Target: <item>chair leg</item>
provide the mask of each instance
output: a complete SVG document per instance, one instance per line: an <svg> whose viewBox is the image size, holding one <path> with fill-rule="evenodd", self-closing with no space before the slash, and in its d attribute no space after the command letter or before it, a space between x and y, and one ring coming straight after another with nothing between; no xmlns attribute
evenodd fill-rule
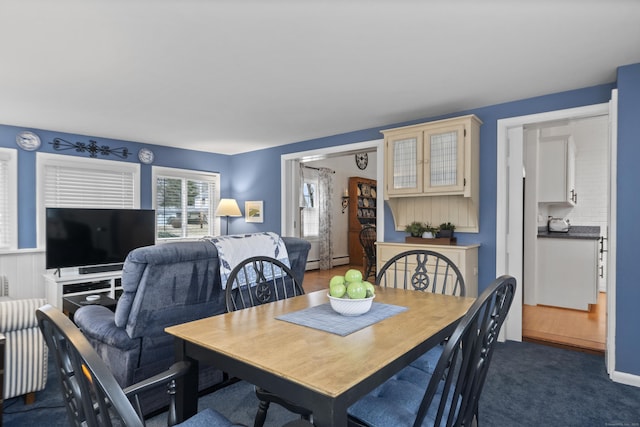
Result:
<svg viewBox="0 0 640 427"><path fill-rule="evenodd" d="M35 392L30 392L24 395L24 401L25 405L29 405L35 403L36 399L36 395Z"/></svg>
<svg viewBox="0 0 640 427"><path fill-rule="evenodd" d="M271 402L261 400L259 404L254 423L254 427L263 427L263 426L265 422L267 413L270 403Z"/></svg>
<svg viewBox="0 0 640 427"><path fill-rule="evenodd" d="M366 262L364 278L365 282L367 280L370 274L372 265L371 265L370 261L367 260Z"/></svg>

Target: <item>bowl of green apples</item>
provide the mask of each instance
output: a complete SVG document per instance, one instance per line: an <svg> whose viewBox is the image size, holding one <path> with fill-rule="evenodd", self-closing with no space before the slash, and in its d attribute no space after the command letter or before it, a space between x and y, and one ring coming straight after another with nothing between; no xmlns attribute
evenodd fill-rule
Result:
<svg viewBox="0 0 640 427"><path fill-rule="evenodd" d="M358 316L367 313L371 308L375 294L375 288L370 282L362 280L362 274L359 270L353 269L349 269L344 276L337 275L332 277L329 284L329 292L328 296L332 309L338 313L345 316Z"/></svg>

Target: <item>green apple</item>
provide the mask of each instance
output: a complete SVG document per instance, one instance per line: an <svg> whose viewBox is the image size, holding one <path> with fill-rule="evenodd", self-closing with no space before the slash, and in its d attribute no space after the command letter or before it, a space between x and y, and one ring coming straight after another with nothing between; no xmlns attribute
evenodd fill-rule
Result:
<svg viewBox="0 0 640 427"><path fill-rule="evenodd" d="M357 282L350 282L347 287L347 292L348 296L352 299L362 299L366 297L366 289L364 284L361 280Z"/></svg>
<svg viewBox="0 0 640 427"><path fill-rule="evenodd" d="M335 275L330 280L329 286L330 288L335 285L339 284L341 285L345 285L345 276Z"/></svg>
<svg viewBox="0 0 640 427"><path fill-rule="evenodd" d="M330 292L329 292L332 297L338 298L342 298L345 294L347 290L346 286L343 284L338 283L340 284L334 284L334 285L330 287Z"/></svg>
<svg viewBox="0 0 640 427"><path fill-rule="evenodd" d="M346 272L344 277L347 283L358 282L362 282L362 274L359 270L355 269L350 269Z"/></svg>
<svg viewBox="0 0 640 427"><path fill-rule="evenodd" d="M367 298L371 297L375 295L375 290L374 285L367 281L363 282L366 292L366 296Z"/></svg>

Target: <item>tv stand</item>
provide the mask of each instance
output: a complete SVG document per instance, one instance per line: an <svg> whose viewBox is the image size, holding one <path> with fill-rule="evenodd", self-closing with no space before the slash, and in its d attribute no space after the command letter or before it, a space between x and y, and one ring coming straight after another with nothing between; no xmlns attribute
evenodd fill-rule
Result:
<svg viewBox="0 0 640 427"><path fill-rule="evenodd" d="M58 276L54 273L48 273L44 275L45 283L45 292L48 303L56 307L61 310L63 309L63 297L78 295L103 294L113 299L117 299L122 291L121 284L122 270L105 272L67 275Z"/></svg>

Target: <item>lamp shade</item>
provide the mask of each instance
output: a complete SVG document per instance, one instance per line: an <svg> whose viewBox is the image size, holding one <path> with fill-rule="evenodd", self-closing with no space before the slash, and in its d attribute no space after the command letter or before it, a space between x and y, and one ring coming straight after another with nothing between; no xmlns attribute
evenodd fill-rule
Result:
<svg viewBox="0 0 640 427"><path fill-rule="evenodd" d="M216 216L226 216L237 217L242 216L242 214L237 203L235 199L230 199L222 198L219 203L215 213Z"/></svg>

